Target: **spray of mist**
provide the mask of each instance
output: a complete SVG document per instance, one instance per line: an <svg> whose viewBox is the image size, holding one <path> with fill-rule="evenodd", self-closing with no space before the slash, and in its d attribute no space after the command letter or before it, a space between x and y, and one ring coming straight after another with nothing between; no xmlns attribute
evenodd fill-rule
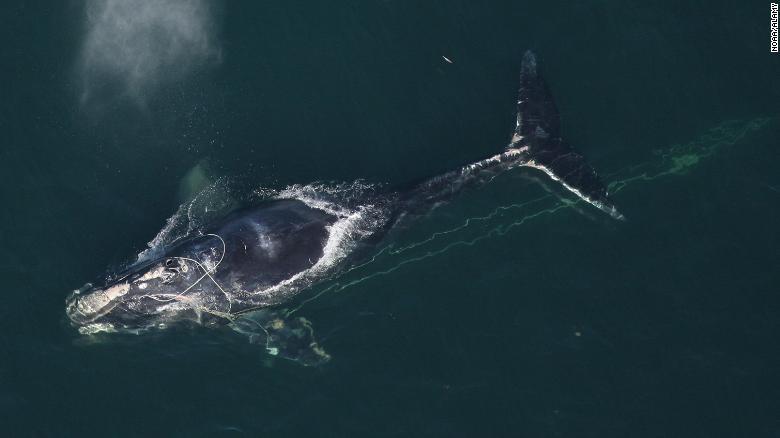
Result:
<svg viewBox="0 0 780 438"><path fill-rule="evenodd" d="M196 69L218 63L221 57L221 50L216 37L217 30L211 5L203 0L87 0L85 35L77 69L81 82L81 103L85 104L93 101L118 98L128 98L141 102L146 101L159 86L181 80Z"/></svg>

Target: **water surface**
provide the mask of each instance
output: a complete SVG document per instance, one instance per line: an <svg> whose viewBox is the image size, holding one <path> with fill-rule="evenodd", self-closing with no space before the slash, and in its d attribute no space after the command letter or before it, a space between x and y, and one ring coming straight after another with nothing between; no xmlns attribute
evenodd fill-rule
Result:
<svg viewBox="0 0 780 438"><path fill-rule="evenodd" d="M776 171L780 58L768 52L769 5L724 2L450 2L389 1L220 3L174 2L123 8L114 3L2 4L3 68L0 72L0 201L0 269L3 304L0 308L0 425L8 436L599 436L780 436L778 381L780 176ZM482 189L466 193L408 229L390 235L372 262L301 295L297 313L311 320L333 361L315 369L271 357L228 330L181 329L96 343L80 338L64 319L64 298L70 291L134 258L177 210L190 185L181 181L200 163L211 178L230 177L235 192L316 181L364 181L394 185L436 174L501 150L514 124L514 102L521 55L529 47L536 52L560 108L564 134L603 176L628 222L618 222L569 198L550 182L527 170L503 175ZM130 30L116 27L125 13L135 17ZM160 16L172 17L173 27L154 27Z"/></svg>

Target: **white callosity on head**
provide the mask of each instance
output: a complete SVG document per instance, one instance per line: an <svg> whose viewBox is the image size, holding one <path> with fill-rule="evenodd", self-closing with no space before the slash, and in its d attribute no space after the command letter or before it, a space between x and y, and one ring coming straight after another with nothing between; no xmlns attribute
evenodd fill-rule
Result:
<svg viewBox="0 0 780 438"><path fill-rule="evenodd" d="M164 268L161 266L154 269L147 271L143 276L139 277L136 281L139 282L143 282L147 281L161 277L164 272Z"/></svg>
<svg viewBox="0 0 780 438"><path fill-rule="evenodd" d="M79 298L77 305L79 311L84 315L90 315L98 313L108 305L115 299L124 295L130 290L130 285L127 283L121 283L100 291L96 291L88 295Z"/></svg>
<svg viewBox="0 0 780 438"><path fill-rule="evenodd" d="M123 88L125 94L137 99L144 99L147 93L165 80L172 81L179 79L194 68L220 59L221 52L215 36L216 29L210 5L204 0L89 0L86 5L86 30L79 63L79 72L83 81L82 100L89 100L92 88L104 86L104 81L112 81Z"/></svg>

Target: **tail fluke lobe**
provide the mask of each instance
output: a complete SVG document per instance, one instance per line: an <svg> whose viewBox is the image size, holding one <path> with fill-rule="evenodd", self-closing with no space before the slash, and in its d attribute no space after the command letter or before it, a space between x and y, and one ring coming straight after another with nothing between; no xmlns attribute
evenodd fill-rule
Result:
<svg viewBox="0 0 780 438"><path fill-rule="evenodd" d="M605 185L601 181L592 167L588 165L583 157L572 149L560 136L560 116L547 84L538 72L536 59L532 51L527 51L523 58L520 79L520 87L518 95L518 110L516 127L507 150L516 150L524 152L525 161L522 165L542 170L577 196L618 219L624 218L608 199Z"/></svg>
<svg viewBox="0 0 780 438"><path fill-rule="evenodd" d="M518 94L517 111L517 121L514 135L512 141L512 145L521 142L525 139L540 138L555 138L560 136L560 118L557 108L545 81L538 75L535 55L531 51L527 51L523 58L520 77L520 86Z"/></svg>
<svg viewBox="0 0 780 438"><path fill-rule="evenodd" d="M576 152L561 138L559 113L546 83L537 70L536 57L529 51L524 54L521 71L516 126L510 143L503 152L417 184L412 189L403 191L402 201L404 215L410 212L423 212L440 203L446 201L467 186L477 185L490 180L496 175L507 170L521 166L536 168L544 172L580 198L593 205L617 219L624 219L607 197L606 187L581 155Z"/></svg>

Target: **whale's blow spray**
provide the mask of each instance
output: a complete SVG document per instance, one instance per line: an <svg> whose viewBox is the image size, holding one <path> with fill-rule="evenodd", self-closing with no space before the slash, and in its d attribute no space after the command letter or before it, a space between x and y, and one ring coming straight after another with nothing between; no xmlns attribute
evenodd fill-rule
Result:
<svg viewBox="0 0 780 438"><path fill-rule="evenodd" d="M180 80L195 69L220 62L221 50L216 37L217 26L212 5L204 0L87 0L85 17L86 21L85 37L77 66L81 82L81 103L86 104L93 101L121 97L144 103L160 85Z"/></svg>

